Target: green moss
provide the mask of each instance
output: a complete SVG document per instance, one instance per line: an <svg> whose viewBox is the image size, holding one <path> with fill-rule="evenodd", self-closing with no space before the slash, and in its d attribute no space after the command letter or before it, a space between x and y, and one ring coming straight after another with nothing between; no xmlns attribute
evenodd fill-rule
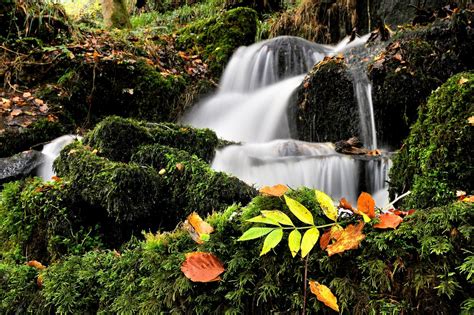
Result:
<svg viewBox="0 0 474 315"><path fill-rule="evenodd" d="M473 194L474 187L472 179L473 173L473 146L472 127L467 119L474 115L474 93L474 76L472 72L457 74L451 78L431 95L426 105L420 108L419 116L401 150L394 158L394 163L390 174L392 195L412 189L412 194L404 200L405 206L421 208L448 203L455 198L455 190L463 190Z"/></svg>
<svg viewBox="0 0 474 315"><path fill-rule="evenodd" d="M234 206L222 213L214 213L208 219L217 229L203 246L195 244L186 231L179 229L173 232L147 236L146 241L136 244L115 257L109 252L93 252L81 257L71 257L62 262L49 267L44 277L45 285L43 292L46 301L56 309L79 308L90 311L124 313L131 311L142 313L155 313L166 312L177 313L190 312L199 314L218 313L249 313L296 312L301 311L304 264L300 259L292 258L284 240L272 253L259 257L262 239L238 243L237 238L250 226L245 220L264 208L283 205L279 198L259 196L244 208ZM382 231L368 225L363 229L366 236L359 249L328 257L326 253L315 247L308 260L309 278L329 286L336 295L342 312L357 314L374 314L386 312L423 313L459 313L462 304L466 309L474 285L469 275L469 261L473 260L471 238L473 213L473 204L458 202L447 206L417 212L405 218L399 229ZM224 262L225 268L221 281L204 284L192 282L185 278L180 269L186 253L193 251L211 252ZM305 189L290 194L308 206L316 217L325 221L314 198L313 190ZM307 314L332 314L330 310L312 296L308 295ZM283 206L283 211L292 216Z"/></svg>
<svg viewBox="0 0 474 315"><path fill-rule="evenodd" d="M35 145L52 140L66 133L65 127L58 122L51 122L46 119L40 119L28 127L17 130L8 130L0 134L0 157L7 157L28 149Z"/></svg>
<svg viewBox="0 0 474 315"><path fill-rule="evenodd" d="M257 29L257 14L255 10L248 8L239 8L230 10L211 18L202 21L198 21L178 31L177 34L176 44L180 49L191 50L197 53L202 53L209 68L213 73L218 75L222 72L223 68L233 53L239 46L252 44L255 40Z"/></svg>
<svg viewBox="0 0 474 315"><path fill-rule="evenodd" d="M160 123L154 124L113 116L115 117L109 117L100 122L85 138L85 143L90 146L99 150L101 155L115 161L119 161L128 162L132 154L142 145L155 143L175 147L196 155L206 161L210 162L214 155L215 149L218 144L218 139L214 132L208 129L199 129L168 123Z"/></svg>

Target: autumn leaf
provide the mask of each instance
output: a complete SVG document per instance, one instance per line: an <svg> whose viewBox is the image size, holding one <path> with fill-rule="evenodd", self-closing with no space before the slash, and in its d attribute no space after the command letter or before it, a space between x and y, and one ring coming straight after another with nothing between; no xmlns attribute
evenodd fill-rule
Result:
<svg viewBox="0 0 474 315"><path fill-rule="evenodd" d="M181 270L187 278L194 282L208 282L219 281L220 279L219 275L225 271L224 267L221 261L217 257L210 253L200 252L194 252L186 254L186 259L181 266Z"/></svg>
<svg viewBox="0 0 474 315"><path fill-rule="evenodd" d="M344 198L341 198L339 205L339 207L344 209L351 210L352 212L353 208L352 205Z"/></svg>
<svg viewBox="0 0 474 315"><path fill-rule="evenodd" d="M204 242L203 236L205 238L214 231L214 228L206 222L195 212L192 212L187 218L184 224L185 229L188 231L194 241L199 244L203 244Z"/></svg>
<svg viewBox="0 0 474 315"><path fill-rule="evenodd" d="M320 246L322 250L325 250L329 244L332 238L332 233L339 231L343 229L340 225L336 224L329 229L324 232L320 239Z"/></svg>
<svg viewBox="0 0 474 315"><path fill-rule="evenodd" d="M357 210L366 214L371 219L375 218L375 202L371 195L365 192L362 192L359 197L357 203Z"/></svg>
<svg viewBox="0 0 474 315"><path fill-rule="evenodd" d="M274 248L279 244L282 239L283 235L283 230L282 228L278 228L276 229L275 229L265 238L263 246L261 251L260 256L264 255Z"/></svg>
<svg viewBox="0 0 474 315"><path fill-rule="evenodd" d="M312 215L310 211L300 203L297 201L285 195L284 196L286 204L290 210L298 219L304 223L311 224L309 225L314 225L314 220Z"/></svg>
<svg viewBox="0 0 474 315"><path fill-rule="evenodd" d="M280 184L276 184L278 185L270 186L266 186L262 187L259 191L262 195L279 197L284 195L288 190L288 187L284 185Z"/></svg>
<svg viewBox="0 0 474 315"><path fill-rule="evenodd" d="M263 216L272 219L281 224L285 225L294 226L293 222L291 220L286 214L281 211L277 210L262 210L261 212Z"/></svg>
<svg viewBox="0 0 474 315"><path fill-rule="evenodd" d="M468 118L468 121L471 126L474 126L474 116L472 116Z"/></svg>
<svg viewBox="0 0 474 315"><path fill-rule="evenodd" d="M366 237L362 232L363 227L365 223L361 222L356 225L349 225L344 229L332 232L330 237L337 241L327 246L327 250L329 257L337 253L341 253L347 250L354 249L358 248L359 244Z"/></svg>
<svg viewBox="0 0 474 315"><path fill-rule="evenodd" d="M268 224L280 226L280 224L275 220L262 215L260 215L255 217L254 217L250 219L246 220L247 222L258 223Z"/></svg>
<svg viewBox="0 0 474 315"><path fill-rule="evenodd" d="M459 85L462 85L468 82L470 80L464 77L461 77L458 82Z"/></svg>
<svg viewBox="0 0 474 315"><path fill-rule="evenodd" d="M312 227L314 228L310 228L308 231L307 230L303 236L301 244L301 254L302 258L306 257L307 254L311 251L318 240L320 232L319 231L316 227Z"/></svg>
<svg viewBox="0 0 474 315"><path fill-rule="evenodd" d="M403 220L401 217L395 214L391 213L384 213L379 216L379 223L375 224L373 228L383 229L392 228L394 229L398 227L398 226Z"/></svg>
<svg viewBox="0 0 474 315"><path fill-rule="evenodd" d="M21 113L22 115L22 110L20 109L15 109L9 114L13 117L15 117L20 115Z"/></svg>
<svg viewBox="0 0 474 315"><path fill-rule="evenodd" d="M334 221L337 221L337 217L338 213L337 209L334 205L332 199L326 194L320 191L316 190L315 189L316 198L325 215L330 219Z"/></svg>
<svg viewBox="0 0 474 315"><path fill-rule="evenodd" d="M254 239L259 238L269 233L274 230L274 228L260 227L253 227L246 231L238 240L239 241L245 241Z"/></svg>
<svg viewBox="0 0 474 315"><path fill-rule="evenodd" d="M337 303L337 299L328 287L319 283L320 282L313 281L309 281L310 287L311 292L316 295L317 299L335 311L339 312L339 307Z"/></svg>
<svg viewBox="0 0 474 315"><path fill-rule="evenodd" d="M297 230L295 229L289 234L288 241L290 252L291 250L292 257L295 257L300 249L301 243L301 237L302 239L301 233Z"/></svg>
<svg viewBox="0 0 474 315"><path fill-rule="evenodd" d="M35 260L31 260L26 263L26 265L34 268L38 270L43 270L47 268L42 264L42 263Z"/></svg>

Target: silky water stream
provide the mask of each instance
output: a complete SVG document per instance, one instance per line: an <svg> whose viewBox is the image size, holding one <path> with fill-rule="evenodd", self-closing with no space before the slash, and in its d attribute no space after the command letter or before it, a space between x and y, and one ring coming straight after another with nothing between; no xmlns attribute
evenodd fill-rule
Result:
<svg viewBox="0 0 474 315"><path fill-rule="evenodd" d="M248 47L241 47L234 54L226 68L221 79L221 86L215 95L196 105L183 117L182 123L213 130L223 139L240 142L217 151L212 165L214 169L232 174L249 183L260 187L264 185L285 184L293 188L307 186L324 191L335 199L343 197L354 202L361 190L373 193L378 206L384 205L388 199L386 183L390 160L387 156L371 157L357 157L339 154L332 143L310 143L291 139L290 134L291 123L288 116L292 93L301 84L306 73L318 62L329 56L341 53L347 53L354 48L360 47L367 41L367 35L350 42L348 37L336 46L319 45L297 37L283 36L257 43ZM375 149L377 145L370 82L364 72L353 70L354 90L359 108L361 139L367 148Z"/></svg>

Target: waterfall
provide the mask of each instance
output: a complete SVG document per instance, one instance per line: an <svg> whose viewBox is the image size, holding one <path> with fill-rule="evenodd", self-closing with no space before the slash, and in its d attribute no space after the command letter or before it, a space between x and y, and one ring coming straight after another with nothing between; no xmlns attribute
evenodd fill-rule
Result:
<svg viewBox="0 0 474 315"><path fill-rule="evenodd" d="M52 141L44 146L41 152L44 157L44 161L42 165L38 167L36 175L40 177L45 181L50 180L55 174L53 168L53 164L54 160L58 157L60 152L64 147L80 137L73 135L64 135Z"/></svg>
<svg viewBox="0 0 474 315"><path fill-rule="evenodd" d="M364 186L374 192L385 186L386 174L389 165L386 159L365 161L361 159L338 154L331 143L309 143L290 139L290 129L287 113L292 93L301 83L305 75L314 65L325 57L345 52L366 42L368 35L350 42L348 37L336 46L320 45L296 37L284 36L257 43L248 47L241 47L236 51L225 70L221 80L221 86L215 95L198 104L184 116L181 122L197 127L213 129L220 138L244 143L229 146L217 151L212 167L217 170L233 174L250 184L263 185L285 184L293 188L307 186L323 190L334 198L345 197L354 203L361 188L360 178L366 178L370 183ZM356 96L360 107L361 127L363 140L371 147L376 148L376 141L373 114L371 107L370 82L366 76L361 75L354 79Z"/></svg>
<svg viewBox="0 0 474 315"><path fill-rule="evenodd" d="M370 149L376 149L377 145L375 121L373 108L372 97L372 86L365 72L354 70L352 74L354 82L354 88L359 110L360 123L361 129L361 139L365 146Z"/></svg>

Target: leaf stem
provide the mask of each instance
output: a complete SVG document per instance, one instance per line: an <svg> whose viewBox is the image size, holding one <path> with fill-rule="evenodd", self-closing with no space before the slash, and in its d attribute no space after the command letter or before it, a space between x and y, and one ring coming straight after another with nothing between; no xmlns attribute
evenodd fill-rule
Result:
<svg viewBox="0 0 474 315"><path fill-rule="evenodd" d="M305 315L306 313L306 307L307 289L307 282L308 264L308 259L309 255L307 255L305 259L304 274L304 279L303 298L303 306L302 315Z"/></svg>
<svg viewBox="0 0 474 315"><path fill-rule="evenodd" d="M325 224L325 225L316 226L310 225L312 226L294 227L296 226L288 227L282 227L282 229L287 230L292 230L296 229L299 230L303 229L318 228L323 228L335 225L339 223L334 222L336 223Z"/></svg>

